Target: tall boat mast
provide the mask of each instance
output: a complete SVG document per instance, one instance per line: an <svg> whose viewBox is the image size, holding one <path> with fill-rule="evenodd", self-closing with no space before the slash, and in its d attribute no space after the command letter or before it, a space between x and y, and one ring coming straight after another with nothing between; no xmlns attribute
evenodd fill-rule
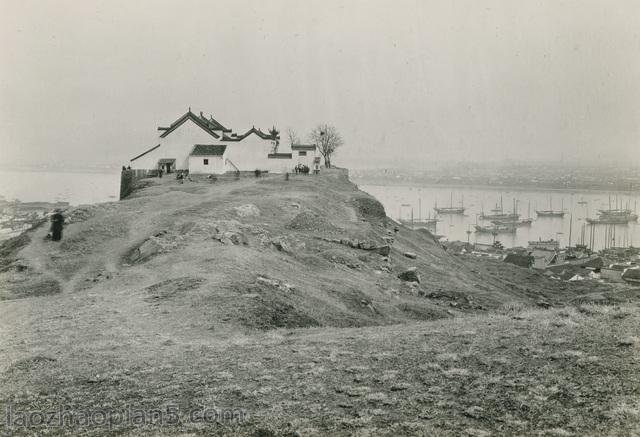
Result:
<svg viewBox="0 0 640 437"><path fill-rule="evenodd" d="M571 248L572 230L572 214L570 214L570 220L569 237L569 249Z"/></svg>

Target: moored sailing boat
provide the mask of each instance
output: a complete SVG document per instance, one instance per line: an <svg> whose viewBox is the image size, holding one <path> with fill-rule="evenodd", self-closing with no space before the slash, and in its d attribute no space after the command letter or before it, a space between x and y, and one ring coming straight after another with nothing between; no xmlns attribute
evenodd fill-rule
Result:
<svg viewBox="0 0 640 437"><path fill-rule="evenodd" d="M486 214L482 211L478 218L482 220L493 221L499 221L504 222L508 221L511 222L519 220L520 215L515 212L511 213L505 213L503 209L502 202L502 195L500 201L500 205L499 208L497 203L495 208L491 210L491 214Z"/></svg>
<svg viewBox="0 0 640 437"><path fill-rule="evenodd" d="M528 226L532 225L533 219L529 218L525 219L519 219L519 215L517 212L517 202L514 198L514 206L512 214L502 214L508 217L501 218L503 217L492 219L491 222L496 225L501 225L517 227Z"/></svg>
<svg viewBox="0 0 640 437"><path fill-rule="evenodd" d="M449 207L437 207L437 201L435 207L434 205L434 210L435 210L437 214L447 214L460 215L464 214L465 210L465 209L463 205L463 201L462 199L461 206L453 206L453 194L451 191L451 202Z"/></svg>
<svg viewBox="0 0 640 437"><path fill-rule="evenodd" d="M536 210L536 213L538 217L557 217L561 218L564 217L565 213L564 209L562 206L561 210L553 210L551 196L549 200L550 201L548 210Z"/></svg>
<svg viewBox="0 0 640 437"><path fill-rule="evenodd" d="M607 210L599 210L599 218L604 219L611 219L609 218L626 220L627 222L632 221L637 221L639 215L628 209L611 209Z"/></svg>
<svg viewBox="0 0 640 437"><path fill-rule="evenodd" d="M587 223L592 224L612 224L627 225L631 221L637 220L637 217L634 219L629 216L625 215L611 214L604 214L600 213L598 218L586 218Z"/></svg>
<svg viewBox="0 0 640 437"><path fill-rule="evenodd" d="M530 226L532 224L533 220L534 219L528 218L526 219L516 219L518 220L501 219L491 220L491 223L498 225L512 225L518 227L526 226Z"/></svg>
<svg viewBox="0 0 640 437"><path fill-rule="evenodd" d="M638 214L631 210L627 204L627 208L618 207L618 202L616 198L615 208L612 208L611 201L611 197L609 197L609 209L598 209L598 219L589 218L585 220L590 224L626 224L630 222L634 222L638 220Z"/></svg>
<svg viewBox="0 0 640 437"><path fill-rule="evenodd" d="M491 226L474 225L477 233L487 233L495 235L502 233L516 233L516 227L514 226L503 224L499 225L495 224Z"/></svg>

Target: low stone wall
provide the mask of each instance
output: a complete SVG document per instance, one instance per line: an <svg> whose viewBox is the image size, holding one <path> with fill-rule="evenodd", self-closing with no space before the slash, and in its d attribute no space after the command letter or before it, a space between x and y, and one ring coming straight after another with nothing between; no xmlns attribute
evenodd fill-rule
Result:
<svg viewBox="0 0 640 437"><path fill-rule="evenodd" d="M119 198L120 200L124 199L130 195L134 190L136 182L140 180L148 177L157 176L157 171L146 170L142 169L131 169L127 170L121 170L120 193Z"/></svg>
<svg viewBox="0 0 640 437"><path fill-rule="evenodd" d="M250 171L230 172L232 171L221 174L188 174L189 178L200 181L205 180L209 180L213 179L219 181L226 181L238 179L243 178L256 178L254 171ZM262 172L260 177L269 177L280 176L284 177L283 175L273 174L275 173Z"/></svg>
<svg viewBox="0 0 640 437"><path fill-rule="evenodd" d="M322 175L326 175L339 179L344 179L348 180L349 178L349 170L345 168L331 167L333 168L321 168L320 170L320 174Z"/></svg>
<svg viewBox="0 0 640 437"><path fill-rule="evenodd" d="M151 177L158 177L158 170L136 169L121 170L120 195L120 200L127 198L135 189L136 184L139 180ZM188 176L193 180L211 180L212 178L217 181L226 181L249 177L254 179L256 176L254 171L227 172L223 174L210 175L206 174L190 174L186 171L181 170L176 172L162 175L165 177L175 178L177 174L181 172ZM332 169L321 168L320 174L342 179L347 178L349 174L348 169L338 168L330 168ZM260 177L285 177L285 174L273 173L263 170ZM312 172L309 177L313 176Z"/></svg>

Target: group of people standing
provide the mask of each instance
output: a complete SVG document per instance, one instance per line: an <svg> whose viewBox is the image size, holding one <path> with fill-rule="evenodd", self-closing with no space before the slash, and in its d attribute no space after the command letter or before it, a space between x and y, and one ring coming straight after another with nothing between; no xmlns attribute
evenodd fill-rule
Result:
<svg viewBox="0 0 640 437"><path fill-rule="evenodd" d="M297 164L294 169L295 173L298 174L309 174L310 170L310 169L307 165L301 164Z"/></svg>

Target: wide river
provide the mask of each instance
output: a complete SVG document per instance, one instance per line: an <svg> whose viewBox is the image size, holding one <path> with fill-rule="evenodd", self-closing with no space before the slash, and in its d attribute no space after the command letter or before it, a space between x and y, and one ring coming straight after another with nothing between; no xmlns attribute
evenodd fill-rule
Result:
<svg viewBox="0 0 640 437"><path fill-rule="evenodd" d="M88 204L119 200L120 172L114 173L51 172L43 171L2 171L0 173L0 195L6 200L19 200L23 202L40 201L44 202L65 201L73 205Z"/></svg>
<svg viewBox="0 0 640 437"><path fill-rule="evenodd" d="M598 209L608 209L610 202L612 208L623 207L638 210L640 197L621 194L596 192L540 191L514 189L510 190L483 188L460 188L401 186L363 185L358 187L376 197L384 206L388 215L392 218L410 220L412 212L414 219L434 217L434 205L442 207L463 205L466 209L464 215L443 215L438 217L441 221L437 223L435 233L445 236L450 241L457 240L484 243L493 243L494 235L475 233L474 224L492 225L477 218L483 211L488 214L502 200L504 212L512 212L516 201L518 213L524 218L530 217L534 220L530 227L518 227L516 234L500 234L494 238L506 247L527 246L528 241L542 239L556 239L564 246L568 245L571 232L571 244L581 243L583 231L585 244L589 243L591 228L585 221L586 217L597 218ZM640 245L640 224L635 222L625 225L594 225L594 250L602 249L608 241L608 246L621 246ZM537 218L535 209L546 210L551 208L555 210L565 209L566 213L563 218Z"/></svg>

